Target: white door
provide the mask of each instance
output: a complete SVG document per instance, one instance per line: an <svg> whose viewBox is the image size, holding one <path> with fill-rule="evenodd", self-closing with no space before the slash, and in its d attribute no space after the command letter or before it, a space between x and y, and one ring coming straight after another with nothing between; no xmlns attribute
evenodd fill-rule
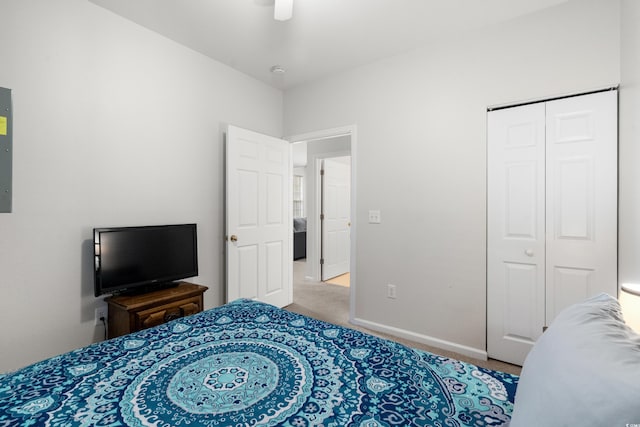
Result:
<svg viewBox="0 0 640 427"><path fill-rule="evenodd" d="M487 349L490 357L520 365L533 344L541 334L544 324L545 282L545 201L544 197L545 173L545 107L543 102L526 106L493 111L488 114L488 154L487 257Z"/></svg>
<svg viewBox="0 0 640 427"><path fill-rule="evenodd" d="M350 164L351 156L336 158L324 159L323 174L322 207L323 216L322 227L322 281L326 280L349 272L350 262Z"/></svg>
<svg viewBox="0 0 640 427"><path fill-rule="evenodd" d="M617 91L610 91L546 102L547 141L546 172L547 177L546 194L547 206L546 229L546 321L547 326L563 308L602 292L617 296Z"/></svg>
<svg viewBox="0 0 640 427"><path fill-rule="evenodd" d="M292 223L290 208L290 144L286 141L229 125L226 136L226 221L227 301L243 298L254 299L281 307L292 304L292 251L291 247Z"/></svg>
<svg viewBox="0 0 640 427"><path fill-rule="evenodd" d="M617 297L617 92L610 91L489 112L488 118L487 315L487 349L490 357L521 365L533 344L542 332L542 327L551 323L560 310L603 291Z"/></svg>

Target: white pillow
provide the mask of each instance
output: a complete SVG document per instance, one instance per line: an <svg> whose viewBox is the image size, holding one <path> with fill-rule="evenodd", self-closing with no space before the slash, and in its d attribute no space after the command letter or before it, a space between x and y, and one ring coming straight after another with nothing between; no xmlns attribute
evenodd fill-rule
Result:
<svg viewBox="0 0 640 427"><path fill-rule="evenodd" d="M618 301L607 294L600 294L581 303L569 307L562 311L534 346L525 361L516 393L511 427L532 426L540 427L567 426L594 427L640 425L640 337L624 323Z"/></svg>

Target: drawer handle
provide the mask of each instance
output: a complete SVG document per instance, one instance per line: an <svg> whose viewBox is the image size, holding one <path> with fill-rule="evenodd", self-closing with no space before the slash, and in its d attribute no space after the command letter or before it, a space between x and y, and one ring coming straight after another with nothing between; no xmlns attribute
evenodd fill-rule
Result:
<svg viewBox="0 0 640 427"><path fill-rule="evenodd" d="M167 314L164 310L152 314L148 316L142 320L142 328L147 328L159 325L159 324L163 323L163 319L166 318Z"/></svg>
<svg viewBox="0 0 640 427"><path fill-rule="evenodd" d="M199 305L194 303L190 303L180 306L180 311L181 309L182 316L188 316L197 313L201 311Z"/></svg>

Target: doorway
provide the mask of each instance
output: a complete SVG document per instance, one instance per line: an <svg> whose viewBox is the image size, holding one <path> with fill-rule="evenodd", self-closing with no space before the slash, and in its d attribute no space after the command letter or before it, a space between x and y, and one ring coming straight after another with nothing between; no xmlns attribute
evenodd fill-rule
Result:
<svg viewBox="0 0 640 427"><path fill-rule="evenodd" d="M345 231L333 235L336 246L343 242L343 255L346 254L346 262L350 285L348 291L349 320L353 319L355 310L356 275L355 266L355 249L356 227L355 215L356 197L356 126L348 126L294 136L287 139L292 143L294 182L300 180L300 176L304 177L304 188L301 201L295 190L293 199L299 214L299 206L303 206L303 211L306 218L306 249L303 266L299 265L303 258L294 261L294 266L300 278L300 268L304 269L303 279L305 283L321 283L322 278L323 240L323 228L320 218L323 201L320 171L326 159L344 158L339 161L345 163L349 166L348 186L349 190L348 207L348 219L346 223L348 230L348 239L344 239ZM302 170L302 156L306 161ZM344 216L344 212L339 214Z"/></svg>

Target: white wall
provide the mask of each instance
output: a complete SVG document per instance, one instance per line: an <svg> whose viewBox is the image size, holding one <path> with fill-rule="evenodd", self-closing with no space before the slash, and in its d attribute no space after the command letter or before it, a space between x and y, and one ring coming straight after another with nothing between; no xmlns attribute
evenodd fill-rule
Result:
<svg viewBox="0 0 640 427"><path fill-rule="evenodd" d="M619 30L620 20L619 2L607 0L574 1L488 29L441 41L432 45L289 90L285 94L285 134L289 135L353 124L358 126L357 171L358 206L357 277L355 316L371 325L384 325L412 337L481 357L486 347L486 106L587 90L619 83L620 74ZM381 209L382 225L367 224L367 210L373 208ZM386 299L386 286L389 282L397 285L397 300Z"/></svg>
<svg viewBox="0 0 640 427"><path fill-rule="evenodd" d="M102 336L102 329L94 327L91 227L197 222L198 226L200 276L193 281L211 287L204 297L207 308L223 303L223 170L222 125L230 123L275 136L282 136L282 93L83 0L13 0L0 2L2 52L0 62L0 86L13 89L14 121L14 213L0 215L0 373L90 343Z"/></svg>
<svg viewBox="0 0 640 427"><path fill-rule="evenodd" d="M305 167L307 163L307 144L306 140L301 142L293 143L292 146L292 154L293 164L294 168L301 167Z"/></svg>
<svg viewBox="0 0 640 427"><path fill-rule="evenodd" d="M623 0L621 10L621 69L619 142L619 175L620 179L619 198L619 283L640 283L640 3L636 0ZM640 297L634 296L621 292L620 297L623 307L626 321L640 331Z"/></svg>

